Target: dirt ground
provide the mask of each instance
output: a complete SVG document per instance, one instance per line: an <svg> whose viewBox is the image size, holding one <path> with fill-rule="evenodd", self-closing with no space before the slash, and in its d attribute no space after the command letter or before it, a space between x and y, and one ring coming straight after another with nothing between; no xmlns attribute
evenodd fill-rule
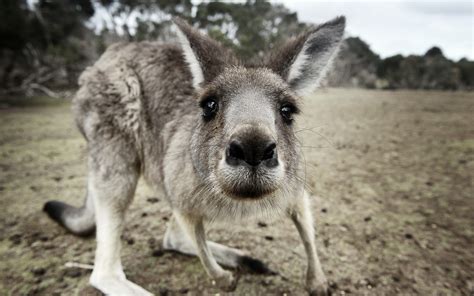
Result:
<svg viewBox="0 0 474 296"><path fill-rule="evenodd" d="M313 195L313 208L316 220L317 242L322 263L334 294L379 295L474 295L474 93L451 92L336 90L321 90L317 95L305 100L304 113L297 128L299 137L303 141L307 171L307 186ZM46 200L59 199L80 206L84 195L86 180L85 143L74 126L68 102L56 102L52 99L0 100L0 295L97 295L96 291L88 286L89 270L65 267L66 261L92 264L95 240L74 237L49 220L41 210ZM126 273L130 279L158 295L190 294L194 295L223 293L214 288L197 258L161 252L159 247L170 213L161 193L154 193L141 184L127 217L127 226L123 236L123 261ZM211 239L246 250L269 265L276 275L257 275L242 273L234 295L304 295L303 282L305 259L303 247L290 220L238 225L230 231L227 227L214 227L210 233Z"/></svg>

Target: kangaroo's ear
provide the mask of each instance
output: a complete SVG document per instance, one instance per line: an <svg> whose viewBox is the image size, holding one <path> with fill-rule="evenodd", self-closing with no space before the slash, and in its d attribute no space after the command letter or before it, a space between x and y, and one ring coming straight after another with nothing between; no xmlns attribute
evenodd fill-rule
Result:
<svg viewBox="0 0 474 296"><path fill-rule="evenodd" d="M177 29L177 33L183 52L184 58L188 65L193 78L193 86L198 89L205 83L212 81L227 66L237 64L237 60L230 50L224 48L220 43L201 33L196 29L191 26L185 21L179 18L175 17L173 21Z"/></svg>
<svg viewBox="0 0 474 296"><path fill-rule="evenodd" d="M321 80L323 78L337 53L340 44L343 38L345 26L345 17L341 16L323 24L287 42L280 48L270 56L267 62L267 66L283 77L290 85L293 90L300 95L304 95L312 92L318 87Z"/></svg>

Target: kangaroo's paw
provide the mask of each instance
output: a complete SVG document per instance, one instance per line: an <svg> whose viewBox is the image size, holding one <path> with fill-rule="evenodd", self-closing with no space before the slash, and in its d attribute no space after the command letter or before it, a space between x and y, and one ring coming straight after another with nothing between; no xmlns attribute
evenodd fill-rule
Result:
<svg viewBox="0 0 474 296"><path fill-rule="evenodd" d="M306 288L308 292L309 295L314 296L326 296L330 295L329 285L328 284L325 278L321 279L323 280L318 280L314 279L310 280L307 281Z"/></svg>
<svg viewBox="0 0 474 296"><path fill-rule="evenodd" d="M229 292L234 291L237 285L238 279L238 278L234 276L232 272L226 270L218 277L214 278L215 285L219 288L227 292Z"/></svg>
<svg viewBox="0 0 474 296"><path fill-rule="evenodd" d="M121 278L117 276L106 276L98 277L93 275L90 279L90 284L94 287L99 290L106 295L117 296L152 296L153 294L144 289L133 282L129 281L125 278Z"/></svg>

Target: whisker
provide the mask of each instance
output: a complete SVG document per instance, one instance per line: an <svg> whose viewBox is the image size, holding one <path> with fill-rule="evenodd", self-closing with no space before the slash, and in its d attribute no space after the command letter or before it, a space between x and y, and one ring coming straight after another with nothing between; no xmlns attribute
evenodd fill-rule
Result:
<svg viewBox="0 0 474 296"><path fill-rule="evenodd" d="M318 127L314 127L312 128L304 128L297 131L294 133L296 134L300 132L307 131L311 132L319 136L330 145L334 147L336 147L336 145L326 136L319 132L313 130Z"/></svg>

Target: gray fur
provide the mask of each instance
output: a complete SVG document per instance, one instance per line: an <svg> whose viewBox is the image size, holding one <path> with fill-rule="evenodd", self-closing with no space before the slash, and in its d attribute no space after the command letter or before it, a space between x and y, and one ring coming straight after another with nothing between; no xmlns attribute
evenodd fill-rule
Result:
<svg viewBox="0 0 474 296"><path fill-rule="evenodd" d="M84 71L80 78L80 88L73 101L73 110L78 127L88 143L89 167L89 197L93 202L78 215L49 206L50 210L67 222L61 224L75 233L91 228L90 224L78 222L95 216L98 243L94 270L90 283L106 294L123 294L148 295L146 291L126 279L120 261L120 236L124 214L133 197L137 181L140 175L156 190L163 188L174 217L165 236L163 247L199 256L207 273L215 280L217 285L227 290L234 288L236 283L232 273L223 269L218 263L233 267L250 259L241 251L206 241L204 223L212 221L227 223L255 218L270 219L285 215L293 219L301 235L308 257L307 287L309 292L325 293L327 286L316 252L307 195L304 191L302 165L292 124L280 114L280 107L290 104L296 113L299 106L301 85L307 85L309 81L317 82L337 48L344 28L344 20L339 18L297 38L298 42L290 41L281 53L275 53L268 59L272 64L265 64L259 67L247 67L236 59L233 54L180 20L176 20L181 38L181 45L146 42L126 44L122 43L111 46L95 64ZM229 141L236 138L243 141L253 140L272 141L276 144L275 158L279 165L253 167L229 165L225 160ZM199 105L210 98L217 100L219 108L212 120L205 120ZM303 64L294 65L301 53L308 55Z"/></svg>

